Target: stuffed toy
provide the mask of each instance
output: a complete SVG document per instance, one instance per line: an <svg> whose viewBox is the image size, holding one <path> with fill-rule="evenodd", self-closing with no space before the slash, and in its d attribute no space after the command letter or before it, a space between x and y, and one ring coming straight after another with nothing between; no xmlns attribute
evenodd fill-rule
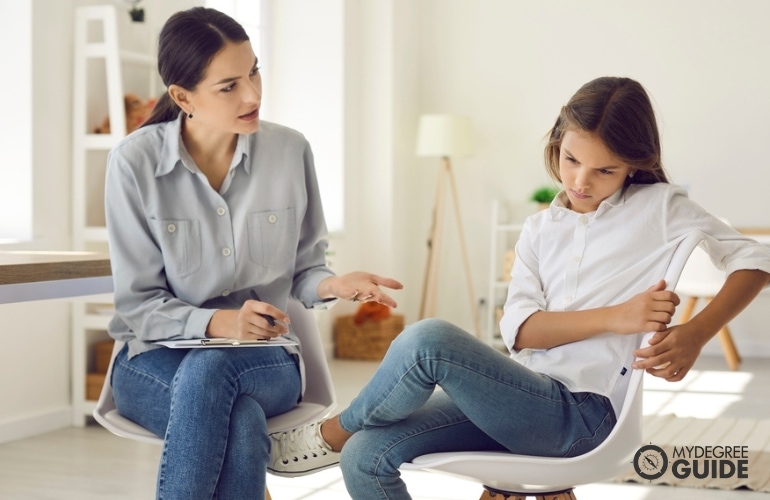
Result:
<svg viewBox="0 0 770 500"><path fill-rule="evenodd" d="M126 129L127 135L135 130L149 117L150 113L156 102L156 99L150 99L143 101L138 95L131 93L127 93L124 97L125 112L126 120ZM109 116L104 119L102 124L94 129L94 133L107 134L111 132Z"/></svg>
<svg viewBox="0 0 770 500"><path fill-rule="evenodd" d="M367 320L375 322L381 321L387 318L391 315L391 310L389 306L381 304L377 302L362 302L359 306L354 316L354 323L359 326L363 324Z"/></svg>

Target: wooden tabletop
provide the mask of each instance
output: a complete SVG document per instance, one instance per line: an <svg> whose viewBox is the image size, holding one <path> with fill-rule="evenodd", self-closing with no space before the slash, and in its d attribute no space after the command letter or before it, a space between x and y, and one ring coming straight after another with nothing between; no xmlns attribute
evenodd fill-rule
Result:
<svg viewBox="0 0 770 500"><path fill-rule="evenodd" d="M110 260L107 254L91 252L28 251L0 251L0 285L10 285L48 281L56 281L111 276Z"/></svg>

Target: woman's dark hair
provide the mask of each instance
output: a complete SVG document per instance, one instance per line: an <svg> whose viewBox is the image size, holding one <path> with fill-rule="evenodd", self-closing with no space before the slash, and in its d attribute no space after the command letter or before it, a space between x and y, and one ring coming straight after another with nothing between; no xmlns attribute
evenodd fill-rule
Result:
<svg viewBox="0 0 770 500"><path fill-rule="evenodd" d="M551 177L560 182L559 167L560 146L565 132L572 130L589 132L597 135L610 152L635 170L633 177L626 177L626 184L651 184L660 182L669 183L662 164L659 134L655 116L650 99L643 86L631 78L613 77L601 77L584 84L562 109L548 136L548 142L544 151L546 167Z"/></svg>
<svg viewBox="0 0 770 500"><path fill-rule="evenodd" d="M163 82L167 87L173 84L192 91L203 78L211 60L223 47L226 42L240 43L250 39L240 24L230 17L214 9L201 7L195 7L174 14L165 23L160 33L158 47L158 71ZM150 116L142 126L175 120L181 110L166 92L158 100Z"/></svg>

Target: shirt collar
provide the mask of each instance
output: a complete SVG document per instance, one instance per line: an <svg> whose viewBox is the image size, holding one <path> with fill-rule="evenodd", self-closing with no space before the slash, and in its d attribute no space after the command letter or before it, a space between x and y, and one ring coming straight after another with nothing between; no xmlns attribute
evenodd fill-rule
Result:
<svg viewBox="0 0 770 500"><path fill-rule="evenodd" d="M601 202L599 207L594 213L593 218L598 217L612 208L623 205L625 201L625 194L626 186L619 189L609 197ZM572 211L567 208L568 199L566 191L562 190L558 194L548 209L553 220L558 220L564 217L568 213Z"/></svg>
<svg viewBox="0 0 770 500"><path fill-rule="evenodd" d="M175 120L164 123L162 149L159 164L156 166L155 177L159 177L170 173L178 163L182 162L180 151L183 147L180 134L181 128L182 113L181 111Z"/></svg>
<svg viewBox="0 0 770 500"><path fill-rule="evenodd" d="M159 177L170 173L180 163L191 172L196 173L201 173L187 151L181 138L181 126L184 113L180 112L176 119L165 123L163 144L162 148L160 161L156 168L155 177ZM236 147L229 170L231 171L239 165L244 157L248 158L253 134L246 135L240 134L238 136ZM244 161L244 169L248 175L250 172L250 162Z"/></svg>

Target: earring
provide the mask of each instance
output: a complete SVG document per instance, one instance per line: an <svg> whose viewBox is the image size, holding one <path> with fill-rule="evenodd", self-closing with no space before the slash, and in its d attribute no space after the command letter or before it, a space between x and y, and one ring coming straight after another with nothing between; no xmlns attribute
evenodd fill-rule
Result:
<svg viewBox="0 0 770 500"><path fill-rule="evenodd" d="M193 118L193 114L192 113L188 113L187 116L188 119L192 119Z"/></svg>
<svg viewBox="0 0 770 500"><path fill-rule="evenodd" d="M630 178L634 178L633 177L635 173L636 172L632 172L628 174L629 179ZM191 118L191 115L190 116Z"/></svg>

